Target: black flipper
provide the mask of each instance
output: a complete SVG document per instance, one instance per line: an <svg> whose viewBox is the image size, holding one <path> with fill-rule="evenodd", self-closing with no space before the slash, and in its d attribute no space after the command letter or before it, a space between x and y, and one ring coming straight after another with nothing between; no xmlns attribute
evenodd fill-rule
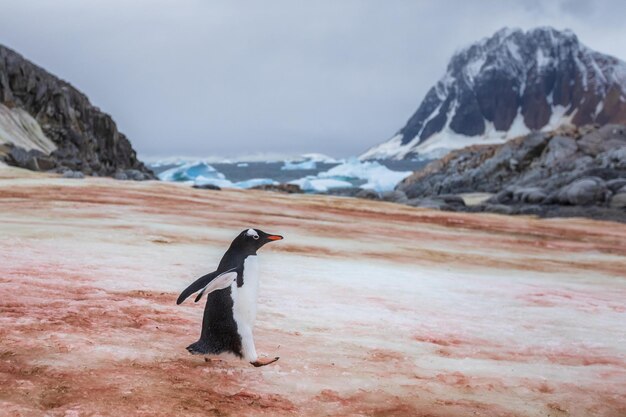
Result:
<svg viewBox="0 0 626 417"><path fill-rule="evenodd" d="M199 301L203 294L204 294L204 290L214 279L231 272L235 272L235 268L219 273L215 271L199 278L181 293L177 300L177 304L180 304L187 298L192 294L199 290L203 290L199 294L195 300L195 302Z"/></svg>
<svg viewBox="0 0 626 417"><path fill-rule="evenodd" d="M197 291L203 288L213 279L219 275L218 271L214 271L199 278L183 291L180 295L177 300L177 305L181 304L184 300Z"/></svg>
<svg viewBox="0 0 626 417"><path fill-rule="evenodd" d="M237 278L237 274L235 270L231 269L217 276L212 280L203 288L199 292L194 302L198 302L202 298L203 294L212 292L218 290L224 289L230 286Z"/></svg>

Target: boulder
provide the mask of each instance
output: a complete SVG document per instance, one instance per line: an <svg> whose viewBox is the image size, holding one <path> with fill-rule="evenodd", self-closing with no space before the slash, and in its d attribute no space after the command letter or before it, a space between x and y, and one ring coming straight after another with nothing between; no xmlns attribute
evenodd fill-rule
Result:
<svg viewBox="0 0 626 417"><path fill-rule="evenodd" d="M595 203L601 203L605 202L608 196L608 189L605 182L601 179L596 177L588 177L576 180L561 189L558 193L558 199L561 204L578 205L587 205Z"/></svg>
<svg viewBox="0 0 626 417"><path fill-rule="evenodd" d="M407 196L406 195L403 191L397 190L393 190L391 191L385 192L381 194L381 199L385 201L400 203L402 204L407 202L408 200Z"/></svg>
<svg viewBox="0 0 626 417"><path fill-rule="evenodd" d="M546 199L547 195L543 189L536 187L522 187L518 188L514 188L512 191L512 198L513 202L517 203L521 203L540 204Z"/></svg>
<svg viewBox="0 0 626 417"><path fill-rule="evenodd" d="M486 204L482 206L484 212L499 214L506 214L508 215L513 214L514 210L511 206L509 206L501 204Z"/></svg>
<svg viewBox="0 0 626 417"><path fill-rule="evenodd" d="M436 200L441 200L447 204L449 205L456 206L465 207L466 204L464 199L461 196L453 194L441 194L436 196Z"/></svg>
<svg viewBox="0 0 626 417"><path fill-rule="evenodd" d="M53 158L52 158L40 151L34 149L30 150L26 150L20 147L15 146L11 144L7 144L6 157L5 157L8 163L15 166L35 171L48 171L53 169L56 167L56 163Z"/></svg>
<svg viewBox="0 0 626 417"><path fill-rule="evenodd" d="M418 198L416 199L409 199L406 204L414 207L434 209L441 210L450 210L454 209L443 200L435 198Z"/></svg>
<svg viewBox="0 0 626 417"><path fill-rule="evenodd" d="M62 177L65 178L78 179L82 179L86 176L80 171L67 170L62 173Z"/></svg>
<svg viewBox="0 0 626 417"><path fill-rule="evenodd" d="M626 188L622 189L624 190L620 190L620 193L614 195L611 199L609 205L611 208L620 209L626 209Z"/></svg>
<svg viewBox="0 0 626 417"><path fill-rule="evenodd" d="M356 193L354 197L360 198L374 200L380 200L380 195L376 191L368 189L362 189Z"/></svg>
<svg viewBox="0 0 626 417"><path fill-rule="evenodd" d="M622 188L626 186L626 177L624 178L619 178L610 180L606 182L607 187L609 188L611 192L615 193Z"/></svg>
<svg viewBox="0 0 626 417"><path fill-rule="evenodd" d="M507 189L502 190L495 194L487 200L488 205L489 204L503 204L511 202L513 198L513 193L512 189L507 188Z"/></svg>
<svg viewBox="0 0 626 417"><path fill-rule="evenodd" d="M357 187L341 187L339 188L332 188L328 189L325 194L329 195L345 197L356 197L356 196L361 190L361 188Z"/></svg>
<svg viewBox="0 0 626 417"><path fill-rule="evenodd" d="M139 170L133 169L129 169L124 171L128 179L136 181L141 181L146 180L151 178L143 172Z"/></svg>
<svg viewBox="0 0 626 417"><path fill-rule="evenodd" d="M543 165L550 167L560 164L570 163L578 149L575 139L570 137L556 136L551 139L545 148L540 160Z"/></svg>
<svg viewBox="0 0 626 417"><path fill-rule="evenodd" d="M607 151L621 147L626 146L626 127L621 125L611 124L604 126L585 135L578 141L578 147L585 153L594 157L599 154Z"/></svg>
<svg viewBox="0 0 626 417"><path fill-rule="evenodd" d="M252 189L259 190L275 192L291 194L298 193L303 193L301 187L295 184L280 183L282 184L269 184L259 185L252 188Z"/></svg>
<svg viewBox="0 0 626 417"><path fill-rule="evenodd" d="M196 189L211 190L220 190L222 189L218 186L213 184L207 184L194 184L192 187Z"/></svg>
<svg viewBox="0 0 626 417"><path fill-rule="evenodd" d="M597 164L603 168L606 168L622 170L626 170L626 145L618 148L608 150L600 154L596 157L597 161Z"/></svg>

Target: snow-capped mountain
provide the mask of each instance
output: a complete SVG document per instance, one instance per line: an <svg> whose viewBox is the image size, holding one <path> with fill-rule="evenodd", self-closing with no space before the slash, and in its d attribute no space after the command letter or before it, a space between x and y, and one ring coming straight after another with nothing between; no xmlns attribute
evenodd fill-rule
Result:
<svg viewBox="0 0 626 417"><path fill-rule="evenodd" d="M559 31L552 28L539 28L527 31L506 28L454 54L445 74L429 91L417 110L402 129L388 141L372 148L361 155L360 159L399 159L421 155L438 157L449 151L477 143L497 143L535 131L553 129L563 124L583 125L590 123L626 123L626 62L595 51L580 43L576 35L569 30Z"/></svg>

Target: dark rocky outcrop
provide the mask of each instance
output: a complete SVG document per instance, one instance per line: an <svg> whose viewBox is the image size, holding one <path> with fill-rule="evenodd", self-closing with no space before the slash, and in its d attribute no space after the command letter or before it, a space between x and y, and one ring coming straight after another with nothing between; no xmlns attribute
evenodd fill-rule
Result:
<svg viewBox="0 0 626 417"><path fill-rule="evenodd" d="M397 187L397 191L403 192L411 205L426 206L444 209L470 211L481 211L511 214L533 214L543 216L584 216L626 221L626 125L607 125L600 128L589 126L577 128L573 126L565 127L549 133L535 133L498 145L476 145L452 152L445 157L432 163L403 180ZM458 196L466 193L487 193L493 195L487 200L477 205L451 204L450 196Z"/></svg>
<svg viewBox="0 0 626 417"><path fill-rule="evenodd" d="M136 179L153 179L154 175L138 158L128 139L118 130L112 118L91 104L86 96L66 82L52 75L6 47L0 46L0 142L6 145L3 153L0 149L0 154L7 163L34 170L79 171L87 175L114 176ZM19 140L12 140L12 135L19 136Z"/></svg>
<svg viewBox="0 0 626 417"><path fill-rule="evenodd" d="M438 83L430 89L415 113L391 140L371 149L361 156L362 159L388 158L399 159L420 155L443 156L447 151L476 143L494 142L513 138L528 132L553 129L566 122L578 126L589 124L626 123L626 63L618 59L592 50L581 43L572 31L560 31L550 28L539 28L527 31L506 28L456 53L449 62L446 73ZM463 135L462 140L454 135Z"/></svg>
<svg viewBox="0 0 626 417"><path fill-rule="evenodd" d="M291 194L299 193L303 193L301 187L296 184L280 183L282 184L267 184L255 186L250 189L267 191Z"/></svg>
<svg viewBox="0 0 626 417"><path fill-rule="evenodd" d="M206 184L194 184L192 187L196 189L211 190L213 190L218 191L222 189L218 186L213 184L208 183Z"/></svg>

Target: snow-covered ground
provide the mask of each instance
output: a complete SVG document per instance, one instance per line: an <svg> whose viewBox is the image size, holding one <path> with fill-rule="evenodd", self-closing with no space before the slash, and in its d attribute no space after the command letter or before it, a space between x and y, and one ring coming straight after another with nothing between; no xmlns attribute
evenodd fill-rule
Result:
<svg viewBox="0 0 626 417"><path fill-rule="evenodd" d="M169 183L58 179L4 168L0 169L0 395L0 415L211 415L472 416L626 416L626 228L619 224L573 219L538 220L529 218L438 212L385 203L311 195L288 195L242 190L206 191ZM259 354L282 357L276 364L256 369L229 355L210 362L188 354L184 347L198 338L203 306L189 302L176 307L177 293L196 277L213 269L235 233L250 226L284 235L286 240L263 247L260 257L262 273L256 341Z"/></svg>

